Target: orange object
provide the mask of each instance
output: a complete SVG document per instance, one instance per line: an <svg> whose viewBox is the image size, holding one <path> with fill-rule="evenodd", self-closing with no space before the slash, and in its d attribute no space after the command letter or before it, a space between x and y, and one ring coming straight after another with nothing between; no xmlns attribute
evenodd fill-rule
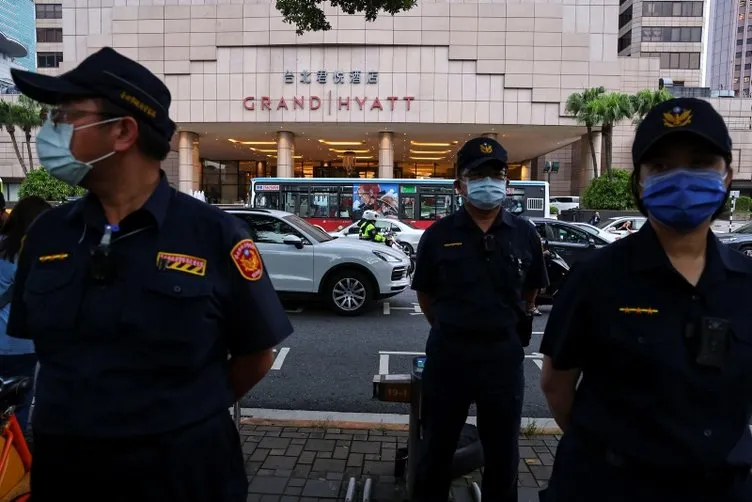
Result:
<svg viewBox="0 0 752 502"><path fill-rule="evenodd" d="M30 483L31 455L16 417L13 414L3 427L0 437L0 502L10 501L23 502L30 499Z"/></svg>

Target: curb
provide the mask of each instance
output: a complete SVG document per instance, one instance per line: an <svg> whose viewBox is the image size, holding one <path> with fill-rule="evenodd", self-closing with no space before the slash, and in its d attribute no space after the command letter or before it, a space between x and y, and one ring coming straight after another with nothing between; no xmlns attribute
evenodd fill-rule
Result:
<svg viewBox="0 0 752 502"><path fill-rule="evenodd" d="M302 410L285 410L254 408L241 408L240 424L247 425L278 426L286 427L307 428L371 429L376 428L381 430L398 431L408 431L409 415L405 414L385 414L322 412ZM562 435L561 431L552 418L541 418L523 417L521 423L521 434L526 435ZM468 417L467 423L476 425L476 417Z"/></svg>

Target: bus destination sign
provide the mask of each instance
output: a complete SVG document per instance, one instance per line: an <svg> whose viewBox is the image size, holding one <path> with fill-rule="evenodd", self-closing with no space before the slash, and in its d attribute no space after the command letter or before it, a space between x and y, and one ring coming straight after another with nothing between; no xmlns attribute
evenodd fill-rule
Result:
<svg viewBox="0 0 752 502"><path fill-rule="evenodd" d="M279 191L280 189L280 185L275 185L269 184L267 185L256 185L256 191Z"/></svg>

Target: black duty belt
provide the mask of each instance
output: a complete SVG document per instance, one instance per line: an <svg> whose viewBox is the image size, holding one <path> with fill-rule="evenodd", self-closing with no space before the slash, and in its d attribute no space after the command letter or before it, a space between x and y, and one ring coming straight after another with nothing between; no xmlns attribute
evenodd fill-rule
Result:
<svg viewBox="0 0 752 502"><path fill-rule="evenodd" d="M572 426L571 433L590 455L604 462L612 468L642 479L658 483L680 483L685 486L696 486L703 489L716 486L721 490L742 482L750 475L750 466L722 466L717 468L707 469L700 467L694 469L678 468L656 465L644 460L627 457L615 451L594 435L580 427Z"/></svg>
<svg viewBox="0 0 752 502"><path fill-rule="evenodd" d="M469 328L462 328L453 326L441 325L436 329L441 335L456 341L466 341L482 343L493 343L507 340L512 334L513 326L494 328L477 329Z"/></svg>

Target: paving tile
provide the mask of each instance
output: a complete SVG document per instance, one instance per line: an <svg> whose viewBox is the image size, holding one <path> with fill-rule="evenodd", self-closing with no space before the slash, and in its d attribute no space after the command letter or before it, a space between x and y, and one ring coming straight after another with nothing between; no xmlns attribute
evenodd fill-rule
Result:
<svg viewBox="0 0 752 502"><path fill-rule="evenodd" d="M311 451L320 451L324 452L326 451L330 452L334 449L335 445L335 441L333 440L313 439L309 439L304 446L304 450Z"/></svg>
<svg viewBox="0 0 752 502"><path fill-rule="evenodd" d="M308 438L308 434L299 432L282 432L280 436L282 438L294 438L292 439Z"/></svg>
<svg viewBox="0 0 752 502"><path fill-rule="evenodd" d="M333 452L329 451L318 451L316 454L316 458L327 459L331 459L333 456Z"/></svg>
<svg viewBox="0 0 752 502"><path fill-rule="evenodd" d="M274 475L278 477L285 477L289 478L292 475L293 471L292 469L278 469L274 471Z"/></svg>
<svg viewBox="0 0 752 502"><path fill-rule="evenodd" d="M309 451L305 451L300 454L300 455L298 459L298 463L301 464L312 464L314 461L316 456L316 452Z"/></svg>
<svg viewBox="0 0 752 502"><path fill-rule="evenodd" d="M307 478L311 471L311 466L303 464L298 464L293 471L292 476L296 478Z"/></svg>
<svg viewBox="0 0 752 502"><path fill-rule="evenodd" d="M307 439L307 434L306 437L300 438L296 438L291 440L291 445L303 445L306 443Z"/></svg>
<svg viewBox="0 0 752 502"><path fill-rule="evenodd" d="M539 488L530 488L524 487L518 489L518 502L539 502Z"/></svg>
<svg viewBox="0 0 752 502"><path fill-rule="evenodd" d="M270 476L274 476L275 470L264 469L260 469L256 472L256 476L264 476L268 477Z"/></svg>
<svg viewBox="0 0 752 502"><path fill-rule="evenodd" d="M532 447L525 446L521 446L519 449L520 453L520 458L524 459L529 458L537 458L537 457L536 453Z"/></svg>
<svg viewBox="0 0 752 502"><path fill-rule="evenodd" d="M313 432L309 433L309 438L314 439L323 439L325 435L326 434L322 431L315 431L317 432Z"/></svg>
<svg viewBox="0 0 752 502"><path fill-rule="evenodd" d="M293 469L297 462L297 457L279 456L269 456L264 462L262 466L263 469Z"/></svg>
<svg viewBox="0 0 752 502"><path fill-rule="evenodd" d="M550 466L530 466L530 470L536 480L540 481L542 480L547 481L550 477L552 469Z"/></svg>
<svg viewBox="0 0 752 502"><path fill-rule="evenodd" d="M305 485L306 481L306 479L296 478L292 478L294 479L290 479L288 483L288 487L301 487L301 488Z"/></svg>
<svg viewBox="0 0 752 502"><path fill-rule="evenodd" d="M518 476L518 485L524 487L538 487L538 484L533 475L529 473L520 473Z"/></svg>
<svg viewBox="0 0 752 502"><path fill-rule="evenodd" d="M282 495L287 485L288 478L267 477L255 477L251 482L248 489L249 493Z"/></svg>
<svg viewBox="0 0 752 502"><path fill-rule="evenodd" d="M284 494L287 495L291 496L295 496L296 500L302 493L302 487L292 487L288 486L285 490Z"/></svg>
<svg viewBox="0 0 752 502"><path fill-rule="evenodd" d="M273 449L269 451L269 455L272 456L278 456L285 455L286 449L282 448L283 449Z"/></svg>
<svg viewBox="0 0 752 502"><path fill-rule="evenodd" d="M363 465L364 455L359 453L350 453L347 460L347 465L350 466L355 466L360 467Z"/></svg>
<svg viewBox="0 0 752 502"><path fill-rule="evenodd" d="M270 450L262 449L258 449L250 456L249 460L254 462L258 461L259 462L263 462L266 458L267 457Z"/></svg>
<svg viewBox="0 0 752 502"><path fill-rule="evenodd" d="M352 435L344 434L333 434L327 433L324 437L324 439L339 440L348 440L346 441L352 440Z"/></svg>
<svg viewBox="0 0 752 502"><path fill-rule="evenodd" d="M277 495L262 495L260 502L279 502L281 498Z"/></svg>
<svg viewBox="0 0 752 502"><path fill-rule="evenodd" d="M302 494L305 497L313 497L329 499L337 499L339 493L341 482L332 480L309 480L304 487Z"/></svg>
<svg viewBox="0 0 752 502"><path fill-rule="evenodd" d="M246 474L250 476L254 476L257 472L261 467L262 463L260 462L247 462L245 465Z"/></svg>
<svg viewBox="0 0 752 502"><path fill-rule="evenodd" d="M344 478L343 473L339 472L327 472L325 476L326 479L329 480L341 481Z"/></svg>
<svg viewBox="0 0 752 502"><path fill-rule="evenodd" d="M363 474L384 475L388 475L393 474L394 470L394 462L372 461L365 461L363 468Z"/></svg>
<svg viewBox="0 0 752 502"><path fill-rule="evenodd" d="M554 462L554 456L550 454L540 454L539 457L540 460L542 465L547 466L552 466Z"/></svg>
<svg viewBox="0 0 752 502"><path fill-rule="evenodd" d="M380 452L381 443L377 442L353 441L350 447L350 451L354 453L377 454Z"/></svg>
<svg viewBox="0 0 752 502"><path fill-rule="evenodd" d="M290 456L297 457L302 453L303 449L303 445L299 445L291 444L287 449L285 453L286 456Z"/></svg>
<svg viewBox="0 0 752 502"><path fill-rule="evenodd" d="M317 458L314 463L312 467L312 471L327 472L342 472L345 470L346 460L323 459Z"/></svg>
<svg viewBox="0 0 752 502"><path fill-rule="evenodd" d="M259 444L259 448L270 449L286 449L290 444L290 439L286 438L268 437L264 437Z"/></svg>
<svg viewBox="0 0 752 502"><path fill-rule="evenodd" d="M347 459L350 452L350 449L346 447L340 446L336 446L333 453L331 458L338 459Z"/></svg>

